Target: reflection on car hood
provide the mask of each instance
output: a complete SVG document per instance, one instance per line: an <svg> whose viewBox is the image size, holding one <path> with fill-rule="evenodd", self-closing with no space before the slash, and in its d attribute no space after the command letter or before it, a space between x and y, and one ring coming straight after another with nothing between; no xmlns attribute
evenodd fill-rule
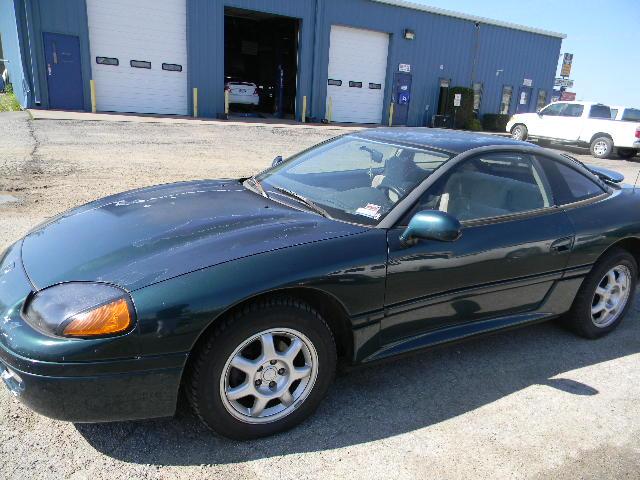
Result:
<svg viewBox="0 0 640 480"><path fill-rule="evenodd" d="M62 214L31 232L24 240L22 251L24 266L31 280L38 289L66 281L100 281L112 283L133 290L192 271L235 259L280 248L362 232L367 228L327 219L314 213L296 210L272 201L247 190L236 180L213 180L172 184L128 192L105 198Z"/></svg>

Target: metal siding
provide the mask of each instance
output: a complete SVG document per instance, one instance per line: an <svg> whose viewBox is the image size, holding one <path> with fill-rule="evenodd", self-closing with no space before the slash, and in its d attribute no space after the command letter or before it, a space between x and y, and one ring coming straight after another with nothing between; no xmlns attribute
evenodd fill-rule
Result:
<svg viewBox="0 0 640 480"><path fill-rule="evenodd" d="M292 17L301 20L300 27L298 53L298 82L296 108L298 118L303 95L311 96L311 90L315 6L314 0L187 0L187 32L189 67L190 68L189 89L198 88L200 116L213 117L224 111L224 6L258 11ZM190 99L189 109L192 110L192 99Z"/></svg>
<svg viewBox="0 0 640 480"><path fill-rule="evenodd" d="M431 118L437 106L440 77L450 78L452 86L471 86L471 80L474 51L475 22L430 13L376 3L366 0L322 0L323 10L319 18L319 34L316 40L316 71L312 109L315 116L324 117L325 107L330 25L335 24L377 30L390 33L389 69L383 118L387 118L391 96L392 72L396 71L399 63L409 63L412 67L413 80L412 95L408 121L409 125L424 125L426 120ZM480 113L497 112L502 85L507 83L514 86L514 98L524 77L533 79L534 95L538 88L551 90L562 39L490 25L481 24L478 57L476 67L476 79L483 82L484 92ZM406 27L416 32L416 39L412 41L405 40L402 35ZM506 71L496 79L495 72L499 67ZM531 109L535 108L535 103L531 101Z"/></svg>
<svg viewBox="0 0 640 480"><path fill-rule="evenodd" d="M39 83L39 92L42 106L48 108L49 104L44 56L43 32L57 33L77 36L79 38L82 64L82 79L84 99L84 110L90 110L91 106L89 82L91 78L88 25L85 0L31 0L31 9L34 34L33 43L35 56L34 73Z"/></svg>
<svg viewBox="0 0 640 480"><path fill-rule="evenodd" d="M3 54L5 59L9 61L6 65L9 72L9 76L14 88L14 92L20 104L24 107L28 106L30 90L29 84L26 78L22 60L20 27L14 4L14 0L0 0L0 34L2 38Z"/></svg>

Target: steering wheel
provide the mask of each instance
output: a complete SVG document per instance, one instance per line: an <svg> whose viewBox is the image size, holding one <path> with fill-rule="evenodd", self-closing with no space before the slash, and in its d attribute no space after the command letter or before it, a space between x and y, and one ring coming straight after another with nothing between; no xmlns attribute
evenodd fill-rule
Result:
<svg viewBox="0 0 640 480"><path fill-rule="evenodd" d="M399 188L393 185L383 184L385 183L381 183L375 187L384 191L387 197L391 202L395 204L398 200L404 196L404 192Z"/></svg>

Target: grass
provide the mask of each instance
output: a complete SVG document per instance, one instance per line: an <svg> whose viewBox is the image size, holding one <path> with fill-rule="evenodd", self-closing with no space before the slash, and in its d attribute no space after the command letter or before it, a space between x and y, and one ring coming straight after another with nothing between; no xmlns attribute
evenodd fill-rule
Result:
<svg viewBox="0 0 640 480"><path fill-rule="evenodd" d="M20 111L21 107L13 93L5 93L0 95L0 112Z"/></svg>

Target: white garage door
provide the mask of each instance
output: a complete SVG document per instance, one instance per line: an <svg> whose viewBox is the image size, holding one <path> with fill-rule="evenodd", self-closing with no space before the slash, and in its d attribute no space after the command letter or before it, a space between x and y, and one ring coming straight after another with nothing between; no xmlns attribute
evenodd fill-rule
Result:
<svg viewBox="0 0 640 480"><path fill-rule="evenodd" d="M90 46L92 61L92 72L96 85L97 109L103 111L173 114L187 114L187 56L186 33L186 0L87 0Z"/></svg>
<svg viewBox="0 0 640 480"><path fill-rule="evenodd" d="M327 95L327 103L332 100L332 120L338 122L381 123L383 106L389 41L389 34L378 32L334 25L331 27Z"/></svg>

